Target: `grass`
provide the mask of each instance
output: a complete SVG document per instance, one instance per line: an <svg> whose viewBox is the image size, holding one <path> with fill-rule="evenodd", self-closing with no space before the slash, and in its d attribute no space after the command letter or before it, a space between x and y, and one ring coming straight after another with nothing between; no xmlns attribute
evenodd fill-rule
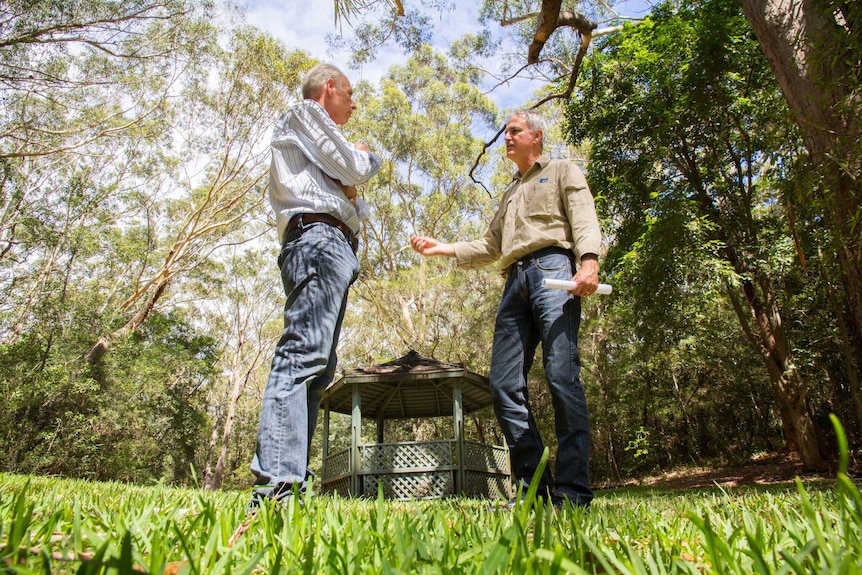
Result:
<svg viewBox="0 0 862 575"><path fill-rule="evenodd" d="M375 574L380 573L485 573L754 574L862 573L862 496L842 470L833 485L806 485L799 481L784 488L682 491L624 489L600 492L589 513L576 508L557 512L536 502L529 492L526 503L512 511L496 510L486 501L457 498L434 501L398 502L317 496L294 501L283 510L266 506L248 523L244 512L249 493L203 491L0 474L0 573L188 573L192 574L299 573Z"/></svg>
<svg viewBox="0 0 862 575"><path fill-rule="evenodd" d="M507 511L492 509L488 502L464 499L412 502L366 501L319 496L293 502L285 510L264 507L241 535L235 535L245 521L246 493L214 493L170 488L0 475L0 571L10 573L521 573L857 573L862 565L862 502L854 484L840 479L834 488L812 490L801 484L786 489L679 492L623 490L600 493L589 513L577 509L560 512L534 504Z"/></svg>

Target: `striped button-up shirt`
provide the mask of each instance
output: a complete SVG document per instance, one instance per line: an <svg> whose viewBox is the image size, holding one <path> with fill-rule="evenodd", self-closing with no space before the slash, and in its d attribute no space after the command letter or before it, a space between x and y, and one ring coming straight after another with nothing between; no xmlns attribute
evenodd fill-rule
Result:
<svg viewBox="0 0 862 575"><path fill-rule="evenodd" d="M322 106L311 100L303 100L290 108L275 124L271 146L271 160L269 190L270 202L275 213L279 239L283 241L286 228L292 216L302 213L326 213L345 223L355 232L359 231L360 221L370 214L372 207L357 197L355 207L343 192L338 183L355 186L367 182L380 168L380 158L373 153L358 150L344 136Z"/></svg>

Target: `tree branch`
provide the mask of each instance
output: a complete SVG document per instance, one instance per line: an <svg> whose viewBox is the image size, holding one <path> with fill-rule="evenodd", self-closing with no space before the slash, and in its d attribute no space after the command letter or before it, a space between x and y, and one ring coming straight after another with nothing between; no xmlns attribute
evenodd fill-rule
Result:
<svg viewBox="0 0 862 575"><path fill-rule="evenodd" d="M573 92L582 62L592 38L591 34L583 34L582 32L580 46L569 79L568 85L564 91L560 93L547 96L531 106L527 109L533 110L552 100L559 99L568 100ZM491 140L485 143L482 150L476 159L469 173L471 180L475 183L479 185L492 197L492 194L483 183L476 179L474 172L478 166L481 159L489 148L496 142L499 137L505 130L505 124L495 135Z"/></svg>
<svg viewBox="0 0 862 575"><path fill-rule="evenodd" d="M542 49L552 33L559 27L567 26L576 29L582 36L589 35L598 25L580 14L569 11L560 11L562 0L543 0L534 37L528 51L528 63L533 64L538 63Z"/></svg>
<svg viewBox="0 0 862 575"><path fill-rule="evenodd" d="M62 43L78 41L78 38L53 37L57 34L86 30L92 28L105 31L115 27L115 31L123 31L121 24L126 24L154 20L163 20L168 21L175 17L185 15L189 11L174 11L159 15L148 15L147 13L160 8L165 8L165 4L154 4L142 8L137 11L111 18L106 18L66 22L38 29L33 29L17 36L11 36L0 40L0 49L21 44L35 44Z"/></svg>

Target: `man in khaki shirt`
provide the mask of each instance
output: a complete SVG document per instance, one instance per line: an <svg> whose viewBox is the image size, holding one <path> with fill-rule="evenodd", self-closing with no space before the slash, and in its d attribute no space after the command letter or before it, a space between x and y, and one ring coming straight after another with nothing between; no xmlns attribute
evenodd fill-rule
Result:
<svg viewBox="0 0 862 575"><path fill-rule="evenodd" d="M490 383L496 415L509 445L513 472L526 493L545 448L529 404L527 381L537 345L542 344L545 373L553 399L558 447L555 475L547 468L538 485L540 495L551 497L558 508L567 503L588 507L594 495L589 485L589 422L585 395L579 376L581 366L577 338L580 321L581 297L595 293L598 285L598 257L601 235L592 195L581 170L568 160L552 160L542 154L543 125L540 117L531 111L518 111L508 119L505 135L507 157L518 166L518 172L503 197L484 237L468 242L445 243L431 237L415 236L411 239L412 248L424 256L440 255L454 257L459 267L476 268L498 260L507 279L497 315L491 362ZM546 278L572 280L577 284L570 292L544 288L541 281Z"/></svg>

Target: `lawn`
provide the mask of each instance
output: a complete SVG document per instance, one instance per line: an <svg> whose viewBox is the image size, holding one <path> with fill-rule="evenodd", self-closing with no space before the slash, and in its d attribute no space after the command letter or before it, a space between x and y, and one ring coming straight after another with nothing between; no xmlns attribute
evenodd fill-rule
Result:
<svg viewBox="0 0 862 575"><path fill-rule="evenodd" d="M296 500L282 509L266 506L250 520L245 513L249 493L207 491L0 474L0 573L233 573L323 573L346 574L409 573L566 573L673 574L862 573L862 499L856 485L840 470L834 482L753 488L672 490L634 488L600 491L590 510L569 509L559 512L537 503L529 492L526 503L509 512L486 501L461 498L431 501L394 502L378 499L355 500L320 495ZM845 456L839 469L847 470Z"/></svg>

